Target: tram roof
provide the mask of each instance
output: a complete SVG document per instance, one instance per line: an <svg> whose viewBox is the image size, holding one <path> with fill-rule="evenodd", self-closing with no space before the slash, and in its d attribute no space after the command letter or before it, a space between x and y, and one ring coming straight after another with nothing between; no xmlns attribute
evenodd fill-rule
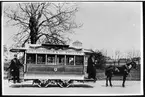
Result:
<svg viewBox="0 0 145 97"><path fill-rule="evenodd" d="M69 45L58 45L44 44L39 44L41 45L36 44L32 44L30 45L29 46L24 48L25 47L21 48L14 48L9 51L14 52L25 52L26 51L28 53L55 53L53 54L57 53L60 54L58 53L63 54L67 54L65 53L70 54L77 54L75 53L83 55L81 54L83 54L83 50L84 49L80 48L69 47Z"/></svg>
<svg viewBox="0 0 145 97"><path fill-rule="evenodd" d="M78 51L83 49L81 48L70 47L69 45L58 45L46 44L42 44L40 45L30 45L29 48L36 48L34 49L41 48L45 48L49 50L50 49L59 50L60 49L64 50L71 49L77 50Z"/></svg>
<svg viewBox="0 0 145 97"><path fill-rule="evenodd" d="M14 48L9 50L11 51L9 52L22 52L26 51L26 48Z"/></svg>
<svg viewBox="0 0 145 97"><path fill-rule="evenodd" d="M47 44L42 44L42 46L45 46L53 48L57 47L64 48L68 48L70 46L68 45L59 45Z"/></svg>
<svg viewBox="0 0 145 97"><path fill-rule="evenodd" d="M71 55L84 55L84 53L82 49L75 48L73 47L69 47L69 45L43 45L35 47L32 46L25 52L30 53L45 54L65 54L68 55L66 54Z"/></svg>
<svg viewBox="0 0 145 97"><path fill-rule="evenodd" d="M91 50L87 49L79 48L71 47L68 45L59 45L45 44L30 44L29 46L24 48L24 47L10 49L11 52L25 52L26 51L28 53L50 53L52 51L56 51L63 52L61 51L65 52L70 51L74 52L78 52L87 54L91 54L92 53Z"/></svg>

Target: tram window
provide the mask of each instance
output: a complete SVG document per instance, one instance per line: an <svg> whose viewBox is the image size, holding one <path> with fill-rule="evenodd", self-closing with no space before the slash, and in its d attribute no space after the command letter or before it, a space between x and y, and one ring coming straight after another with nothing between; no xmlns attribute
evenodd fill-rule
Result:
<svg viewBox="0 0 145 97"><path fill-rule="evenodd" d="M27 54L27 63L31 63L35 64L36 60L36 54Z"/></svg>
<svg viewBox="0 0 145 97"><path fill-rule="evenodd" d="M70 55L66 56L66 65L74 65L74 56L68 56Z"/></svg>
<svg viewBox="0 0 145 97"><path fill-rule="evenodd" d="M83 65L84 61L84 57L82 56L75 56L75 64L78 65Z"/></svg>
<svg viewBox="0 0 145 97"><path fill-rule="evenodd" d="M63 55L57 55L57 64L60 65L64 65L65 56Z"/></svg>
<svg viewBox="0 0 145 97"><path fill-rule="evenodd" d="M45 54L38 54L37 57L37 64L45 64Z"/></svg>
<svg viewBox="0 0 145 97"><path fill-rule="evenodd" d="M47 63L48 63L52 65L56 64L55 63L55 55L47 55Z"/></svg>

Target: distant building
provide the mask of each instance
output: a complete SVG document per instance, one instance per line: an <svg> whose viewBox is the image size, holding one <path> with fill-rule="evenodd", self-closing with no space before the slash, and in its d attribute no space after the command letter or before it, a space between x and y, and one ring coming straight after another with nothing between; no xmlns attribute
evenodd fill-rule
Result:
<svg viewBox="0 0 145 97"><path fill-rule="evenodd" d="M128 62L127 59L119 59L118 61L119 65L124 65Z"/></svg>
<svg viewBox="0 0 145 97"><path fill-rule="evenodd" d="M105 58L106 60L110 60L111 58L109 56L105 56Z"/></svg>
<svg viewBox="0 0 145 97"><path fill-rule="evenodd" d="M114 60L112 59L108 59L110 60L106 60L106 66L109 65L114 65Z"/></svg>
<svg viewBox="0 0 145 97"><path fill-rule="evenodd" d="M119 60L119 65L123 65L129 62L131 62L131 60L130 59L126 59L124 58ZM135 57L137 58L133 58L134 62L136 62L136 64L140 64L140 57Z"/></svg>

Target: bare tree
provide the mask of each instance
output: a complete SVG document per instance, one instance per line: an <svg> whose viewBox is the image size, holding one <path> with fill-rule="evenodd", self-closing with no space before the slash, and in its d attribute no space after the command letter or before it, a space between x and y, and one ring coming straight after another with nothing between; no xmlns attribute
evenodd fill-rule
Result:
<svg viewBox="0 0 145 97"><path fill-rule="evenodd" d="M132 61L134 61L135 57L137 60L139 64L140 58L140 51L138 50L133 49L127 52L127 56L126 57Z"/></svg>
<svg viewBox="0 0 145 97"><path fill-rule="evenodd" d="M8 47L5 45L3 45L3 51L4 61L6 61L8 57Z"/></svg>
<svg viewBox="0 0 145 97"><path fill-rule="evenodd" d="M115 58L118 63L119 66L119 60L122 56L121 52L118 50L116 50L115 53Z"/></svg>
<svg viewBox="0 0 145 97"><path fill-rule="evenodd" d="M107 57L107 50L103 48L103 49L100 50L100 53L101 51L103 55Z"/></svg>
<svg viewBox="0 0 145 97"><path fill-rule="evenodd" d="M96 64L95 63L96 68L100 69L104 69L105 67L106 61L106 57L102 52L102 51L96 49L96 50L91 49L92 54L95 56L95 60Z"/></svg>
<svg viewBox="0 0 145 97"><path fill-rule="evenodd" d="M76 28L80 27L82 25L77 24L74 20L75 20L75 15L78 10L78 8L75 4L69 3L56 3L44 2L38 3L34 2L32 3L18 3L16 7L16 9L10 8L5 8L4 13L5 17L7 17L9 18L8 23L12 25L12 26L16 26L20 28L20 32L17 33L14 38L20 44L23 46L29 41L31 42L31 44L41 43L48 42L46 43L57 44L66 44L67 41L70 40L67 36L68 33L72 33L74 32L73 29Z"/></svg>
<svg viewBox="0 0 145 97"><path fill-rule="evenodd" d="M7 47L5 46L7 45L3 45L4 51L3 50L4 53L8 51Z"/></svg>
<svg viewBox="0 0 145 97"><path fill-rule="evenodd" d="M121 51L119 50L115 50L113 53L112 58L114 61L114 66L116 62L117 62L119 66L119 60L122 56L123 58Z"/></svg>

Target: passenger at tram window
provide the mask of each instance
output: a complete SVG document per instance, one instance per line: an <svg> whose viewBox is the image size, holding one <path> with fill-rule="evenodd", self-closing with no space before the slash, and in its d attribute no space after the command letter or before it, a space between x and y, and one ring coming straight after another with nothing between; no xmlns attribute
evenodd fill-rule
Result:
<svg viewBox="0 0 145 97"><path fill-rule="evenodd" d="M37 59L38 57L37 63L40 64L45 64L45 55L38 55Z"/></svg>
<svg viewBox="0 0 145 97"><path fill-rule="evenodd" d="M74 58L70 58L69 63L69 65L74 65Z"/></svg>
<svg viewBox="0 0 145 97"><path fill-rule="evenodd" d="M61 58L60 61L60 63L64 64L64 58Z"/></svg>
<svg viewBox="0 0 145 97"><path fill-rule="evenodd" d="M57 64L62 65L64 65L64 56L62 55L58 56L57 57Z"/></svg>
<svg viewBox="0 0 145 97"><path fill-rule="evenodd" d="M27 57L27 63L33 63L34 65L35 61L35 57L36 58L35 54L28 54Z"/></svg>
<svg viewBox="0 0 145 97"><path fill-rule="evenodd" d="M66 56L66 65L74 65L74 56Z"/></svg>
<svg viewBox="0 0 145 97"><path fill-rule="evenodd" d="M42 59L40 56L38 56L37 63L40 64Z"/></svg>
<svg viewBox="0 0 145 97"><path fill-rule="evenodd" d="M54 65L55 61L55 56L51 55L47 55L47 63L53 65Z"/></svg>
<svg viewBox="0 0 145 97"><path fill-rule="evenodd" d="M31 57L28 57L27 62L27 63L31 63Z"/></svg>
<svg viewBox="0 0 145 97"><path fill-rule="evenodd" d="M47 60L48 63L53 63L54 62L54 58L52 57L48 57Z"/></svg>
<svg viewBox="0 0 145 97"><path fill-rule="evenodd" d="M76 55L75 60L76 65L83 65L84 62L82 61L84 61L83 56L77 56Z"/></svg>

